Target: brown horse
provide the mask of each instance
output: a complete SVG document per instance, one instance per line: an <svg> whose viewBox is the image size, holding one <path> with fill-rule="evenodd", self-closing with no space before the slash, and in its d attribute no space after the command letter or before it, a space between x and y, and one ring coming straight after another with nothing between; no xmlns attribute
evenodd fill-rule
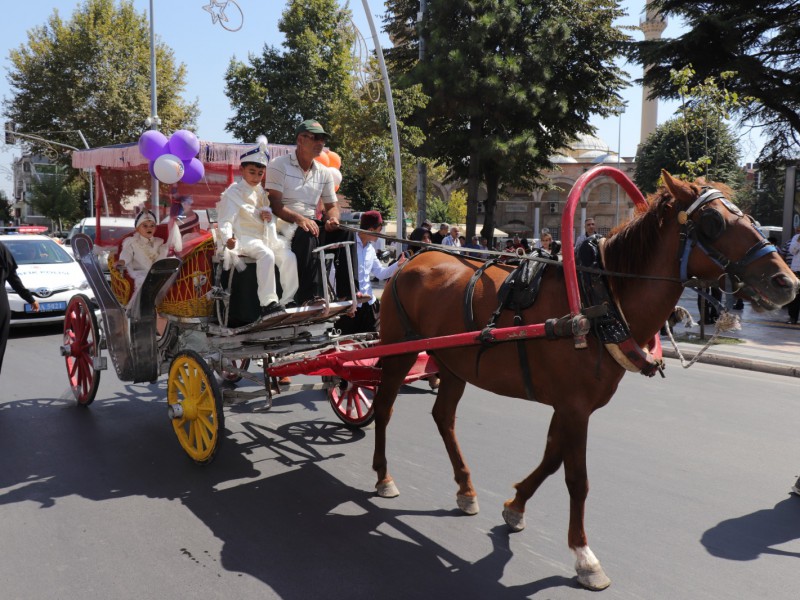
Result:
<svg viewBox="0 0 800 600"><path fill-rule="evenodd" d="M590 414L610 401L625 371L593 334L587 336L588 348L578 349L571 338L538 338L523 343L527 369L521 367L518 343L501 343L433 351L440 368L441 383L432 413L454 469L459 509L468 514L478 513L477 495L455 434L456 409L467 382L493 393L520 398L530 397L554 408L543 457L533 472L515 485L516 495L505 503L504 520L514 532L524 528L524 506L547 477L563 466L571 503L567 543L575 554L579 584L591 589L603 589L611 583L588 545L584 527L584 505L589 490L586 465L587 430ZM757 309L771 310L789 302L796 295L800 283L747 217L719 194L707 195L700 186L675 180L664 172L665 187L626 224L616 230L603 242L602 255L611 293L629 327L632 339L642 347L654 337L671 313L683 290L681 275L715 281L727 270L740 283L739 294L748 297ZM481 262L442 252L422 252L401 269L384 292L381 314L381 343L399 342L414 334L427 338L465 332L465 289ZM373 467L377 473L377 495L390 498L399 494L386 465L386 430L401 383L416 357L407 353L382 359L382 380L374 401L376 431ZM535 304L523 311L523 324L534 324L570 313L563 269L547 266ZM474 321L479 327L487 324L498 305L498 290L512 268L495 265L486 269L475 284L473 301ZM497 327L513 326L513 311L502 311ZM680 253L686 229L696 242ZM526 384L525 372L532 374Z"/></svg>

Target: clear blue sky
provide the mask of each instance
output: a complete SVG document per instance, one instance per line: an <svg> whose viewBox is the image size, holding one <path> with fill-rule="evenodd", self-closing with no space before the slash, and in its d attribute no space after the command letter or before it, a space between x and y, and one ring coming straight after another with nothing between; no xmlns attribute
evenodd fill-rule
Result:
<svg viewBox="0 0 800 600"><path fill-rule="evenodd" d="M174 50L177 61L186 63L188 73L185 98L199 101L198 135L201 139L217 141L234 141L224 129L226 120L231 116L231 109L224 92L223 76L232 55L244 61L249 53L260 53L265 43L277 46L281 44L281 35L276 26L285 5L274 0L237 0L244 17L241 29L236 32L225 31L219 24L212 24L212 16L202 8L212 0L154 0L154 21L156 35ZM3 13L7 25L0 42L3 75L0 79L0 96L8 97L10 93L6 78L9 66L8 56L10 50L26 43L28 30L45 23L56 8L63 20L69 19L82 0L31 0L27 2L5 2ZM615 150L619 145L623 156L633 156L639 141L641 88L631 87L622 93L629 106L622 118L596 119L592 123L598 127L598 135ZM11 197L12 183L6 177L6 171L19 151L0 144L0 187ZM357 0L350 5L356 22L371 50L373 45L362 2ZM620 25L638 25L645 1L624 0L623 5L629 15L619 21ZM380 29L383 1L371 0L370 7L376 26ZM661 103L659 109L659 122L669 119L676 105ZM741 147L746 160L752 160L758 149L748 145L746 138ZM632 80L641 76L641 70L634 65L623 65ZM149 13L149 0L135 0L134 5L142 13ZM664 36L674 35L681 29L674 23L669 23ZM231 5L225 12L233 22L237 14ZM81 146L78 138L68 143ZM380 43L389 44L383 37Z"/></svg>

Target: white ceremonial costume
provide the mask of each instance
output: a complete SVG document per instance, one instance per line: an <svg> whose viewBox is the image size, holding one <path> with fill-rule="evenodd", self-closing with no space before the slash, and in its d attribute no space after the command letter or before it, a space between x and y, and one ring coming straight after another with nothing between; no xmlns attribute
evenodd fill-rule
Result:
<svg viewBox="0 0 800 600"><path fill-rule="evenodd" d="M127 273L134 282L134 291L127 306L135 306L135 300L138 296L142 284L153 263L162 258L166 257L168 248L160 237L154 237L149 239L135 231L133 235L123 240L118 261L123 261Z"/></svg>
<svg viewBox="0 0 800 600"><path fill-rule="evenodd" d="M277 265L280 273L284 304L292 300L298 288L297 260L285 240L276 233L275 216L269 221L262 220L261 212L271 212L266 192L260 185L253 187L242 179L228 187L222 195L217 207L221 243L223 247L229 238L236 236L237 245L234 251L256 260L259 302L261 306L266 306L273 302L279 301L276 290L274 266Z"/></svg>

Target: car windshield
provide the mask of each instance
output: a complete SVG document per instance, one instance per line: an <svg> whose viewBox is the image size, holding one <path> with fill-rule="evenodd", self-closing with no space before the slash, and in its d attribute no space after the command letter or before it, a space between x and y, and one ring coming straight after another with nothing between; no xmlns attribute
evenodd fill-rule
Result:
<svg viewBox="0 0 800 600"><path fill-rule="evenodd" d="M73 262L72 258L60 245L53 241L48 239L17 239L13 240L6 240L4 243L12 254L18 265L43 264L56 264Z"/></svg>
<svg viewBox="0 0 800 600"><path fill-rule="evenodd" d="M102 231L102 241L104 245L113 245L119 242L122 238L135 230L133 227L108 225L101 225ZM83 229L83 233L90 237L93 242L96 242L96 226L92 225L85 225Z"/></svg>

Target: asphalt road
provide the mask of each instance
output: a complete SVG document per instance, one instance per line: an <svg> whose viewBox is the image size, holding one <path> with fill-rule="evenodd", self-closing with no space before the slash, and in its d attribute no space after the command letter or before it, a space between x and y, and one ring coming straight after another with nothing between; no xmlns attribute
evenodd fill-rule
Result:
<svg viewBox="0 0 800 600"><path fill-rule="evenodd" d="M451 470L430 414L433 396L422 383L404 388L390 428L390 467L402 494L392 501L373 497L372 430L351 432L339 425L319 391L280 396L270 412L252 412L252 406L226 412L228 436L215 463L199 469L182 454L167 419L163 377L155 386L119 383L112 369L103 373L97 400L88 410L75 406L67 389L58 328L14 332L0 379L0 585L5 599L251 598L268 599L518 599L649 599L787 598L796 596L800 535L800 498L787 493L800 471L800 391L794 378L699 364L684 372L671 360L666 381L628 374L614 400L592 417L589 442L590 495L587 507L588 541L614 583L598 596L577 587L566 541L568 502L562 470L545 483L527 507L527 530L510 535L499 514L513 483L533 469L541 454L551 409L469 388L459 410L459 439L472 469L482 511L473 518L457 512Z"/></svg>

